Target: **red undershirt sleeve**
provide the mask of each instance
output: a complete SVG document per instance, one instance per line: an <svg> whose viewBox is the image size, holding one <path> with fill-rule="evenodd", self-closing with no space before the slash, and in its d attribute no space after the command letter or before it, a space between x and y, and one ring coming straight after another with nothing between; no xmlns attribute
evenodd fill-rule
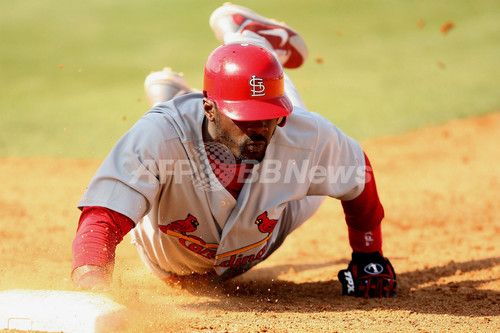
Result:
<svg viewBox="0 0 500 333"><path fill-rule="evenodd" d="M113 270L116 246L122 241L124 236L135 226L134 222L129 218L119 213L103 207L84 207L81 214L78 227L77 232L72 245L73 256L72 265L72 270L85 265L92 265L101 267L105 269L111 274Z"/></svg>
<svg viewBox="0 0 500 333"><path fill-rule="evenodd" d="M342 201L342 204L348 229L349 241L354 252L362 252L366 253L378 251L382 253L382 243L381 222L384 216L384 212L383 207L379 200L372 168L368 158L365 153L366 172L365 170L365 186L363 191L359 196L352 200L346 201Z"/></svg>

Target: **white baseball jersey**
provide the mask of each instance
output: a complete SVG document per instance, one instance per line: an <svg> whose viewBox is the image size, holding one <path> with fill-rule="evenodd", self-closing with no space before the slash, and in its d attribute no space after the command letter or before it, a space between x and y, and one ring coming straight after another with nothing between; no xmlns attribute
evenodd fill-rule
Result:
<svg viewBox="0 0 500 333"><path fill-rule="evenodd" d="M365 161L361 146L324 118L315 113L296 107L284 127L277 127L266 152L264 160L250 170L237 200L221 185L207 160L207 149L216 154L217 146L204 145L203 136L204 111L201 94L188 94L158 105L148 112L122 137L101 165L78 206L102 206L126 215L136 223L131 235L145 264L156 274L163 278L171 274L184 275L194 273L202 274L215 271L220 275L236 275L230 272L241 272L263 260L281 244L286 236L313 214L325 196L346 200L354 199L363 191L365 178Z"/></svg>

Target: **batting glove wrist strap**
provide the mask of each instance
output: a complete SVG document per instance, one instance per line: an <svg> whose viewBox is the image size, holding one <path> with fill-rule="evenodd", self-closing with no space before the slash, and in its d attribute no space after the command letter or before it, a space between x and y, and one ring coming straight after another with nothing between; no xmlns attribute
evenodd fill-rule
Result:
<svg viewBox="0 0 500 333"><path fill-rule="evenodd" d="M343 295L369 298L376 297L397 297L396 282L396 274L389 260L381 255L380 252L365 253L353 252L352 259L347 269L342 270L337 274L343 290Z"/></svg>

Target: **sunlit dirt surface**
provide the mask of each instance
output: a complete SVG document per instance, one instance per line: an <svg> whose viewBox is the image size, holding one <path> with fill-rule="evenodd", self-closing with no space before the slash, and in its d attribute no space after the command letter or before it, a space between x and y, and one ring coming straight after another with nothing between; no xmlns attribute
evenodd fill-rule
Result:
<svg viewBox="0 0 500 333"><path fill-rule="evenodd" d="M380 194L386 213L383 225L385 255L390 258L398 274L399 297L395 299L360 299L341 296L341 288L336 276L339 270L346 267L350 254L341 208L337 200L328 200L314 217L289 237L283 246L266 261L244 275L216 289L199 287L183 288L165 285L144 267L127 236L118 249L113 288L107 295L116 301L129 307L135 315L129 322L125 332L225 332L412 331L435 332L453 331L490 332L500 331L500 112L482 117L462 120L397 137L382 138L362 143L373 165ZM75 290L69 278L71 263L71 243L76 229L79 213L75 206L101 161L36 158L23 159L3 158L0 162L0 291L22 288L37 289Z"/></svg>

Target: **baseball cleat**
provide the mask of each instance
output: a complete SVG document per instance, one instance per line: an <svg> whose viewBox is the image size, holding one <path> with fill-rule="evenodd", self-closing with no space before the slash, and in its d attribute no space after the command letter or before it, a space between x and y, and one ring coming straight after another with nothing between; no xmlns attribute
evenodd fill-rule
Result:
<svg viewBox="0 0 500 333"><path fill-rule="evenodd" d="M147 99L150 105L153 106L160 103L165 102L175 97L188 93L195 92L195 90L189 87L182 73L174 72L171 68L167 67L162 70L162 71L150 73L146 78L144 85Z"/></svg>
<svg viewBox="0 0 500 333"><path fill-rule="evenodd" d="M300 67L307 58L308 52L305 42L298 33L285 24L261 16L249 9L241 6L226 3L214 11L211 16L209 23L218 40L223 43L225 34L228 33L255 34L265 39L270 43L284 67L289 68L295 68Z"/></svg>

